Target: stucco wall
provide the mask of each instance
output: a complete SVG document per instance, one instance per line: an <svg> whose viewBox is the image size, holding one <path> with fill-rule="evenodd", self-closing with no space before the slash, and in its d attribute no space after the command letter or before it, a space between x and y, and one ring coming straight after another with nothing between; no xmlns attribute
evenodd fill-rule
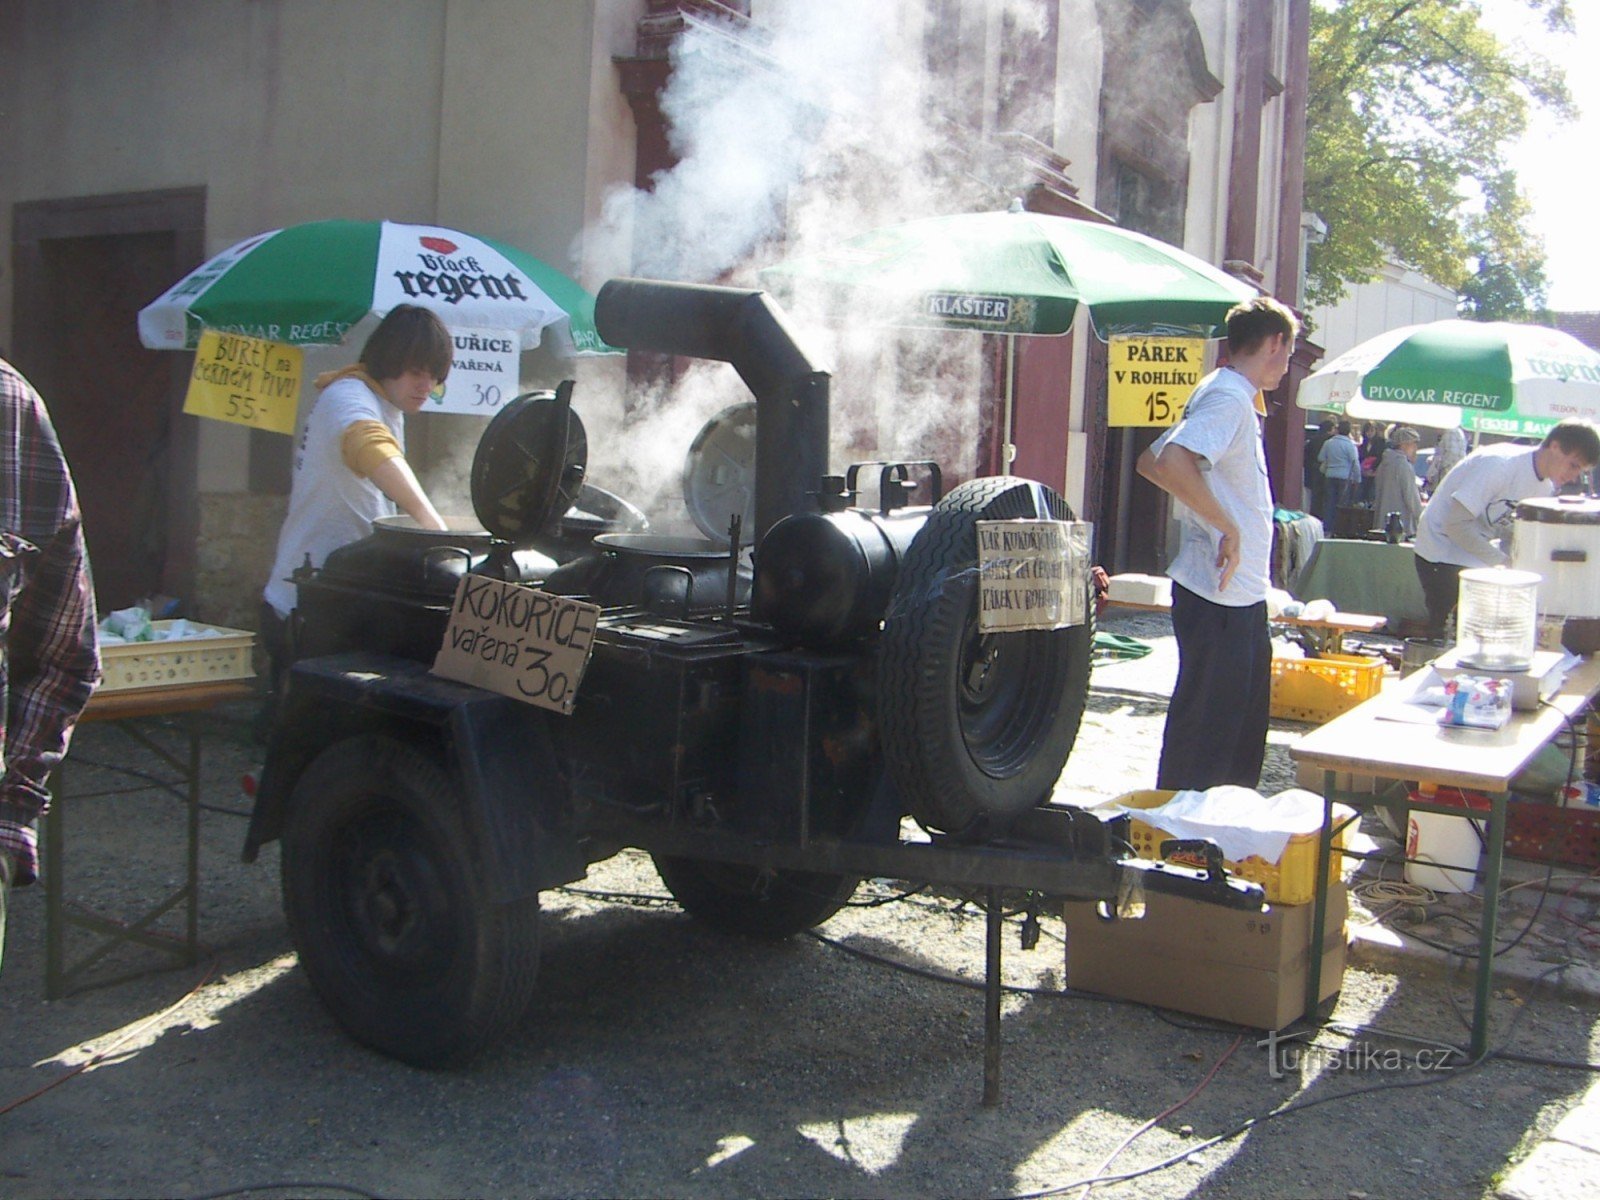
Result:
<svg viewBox="0 0 1600 1200"><path fill-rule="evenodd" d="M8 0L0 6L0 41L7 65L0 73L0 226L8 230L14 203L204 185L207 255L263 230L326 217L438 222L505 240L581 277L575 254L591 194L631 180L632 157L617 149L626 103L616 96L597 118L612 135L591 169L591 99L616 90L609 57L629 51L642 0L404 0L71 0ZM238 611L237 593L259 587L271 558L281 500L248 496L249 434L241 427L201 420L198 470L203 540L195 606L214 620ZM425 471L434 457L454 459L482 427L473 419L433 415L413 422L412 453ZM0 350L10 342L12 305L9 237L0 239ZM314 352L306 373L350 360L353 347ZM534 354L524 372L544 384L562 367Z"/></svg>

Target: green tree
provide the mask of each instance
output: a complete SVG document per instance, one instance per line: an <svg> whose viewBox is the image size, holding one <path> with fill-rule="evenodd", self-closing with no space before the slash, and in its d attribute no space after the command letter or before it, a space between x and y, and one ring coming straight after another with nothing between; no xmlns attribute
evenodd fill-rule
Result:
<svg viewBox="0 0 1600 1200"><path fill-rule="evenodd" d="M1307 303L1334 303L1350 284L1371 279L1390 255L1465 296L1467 312L1484 319L1528 315L1543 308L1543 243L1527 223L1528 204L1504 155L1526 129L1530 107L1538 105L1570 118L1572 105L1563 74L1546 61L1509 48L1484 26L1478 0L1313 0L1308 98L1305 203L1329 227L1324 241L1311 247L1307 273ZM1571 34L1573 26L1568 0L1521 0L1552 31Z"/></svg>

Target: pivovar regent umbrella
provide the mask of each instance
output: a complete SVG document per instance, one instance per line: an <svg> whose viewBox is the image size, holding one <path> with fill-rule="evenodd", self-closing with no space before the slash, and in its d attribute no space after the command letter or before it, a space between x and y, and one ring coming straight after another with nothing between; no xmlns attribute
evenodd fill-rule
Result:
<svg viewBox="0 0 1600 1200"><path fill-rule="evenodd" d="M363 317L383 314L405 302L433 310L453 332L477 328L516 332L522 350L537 347L547 331L565 353L608 353L593 325L594 298L564 274L514 247L449 228L375 221L326 220L287 227L247 238L201 265L140 311L138 321L142 344L152 349L194 349L204 328L296 345L338 344Z"/></svg>
<svg viewBox="0 0 1600 1200"><path fill-rule="evenodd" d="M1119 226L1026 211L1015 201L1009 210L925 218L867 231L822 252L787 260L761 271L762 280L780 293L813 287L837 299L844 320L861 319L905 327L964 329L1008 336L1003 423L1005 441L1011 438L1015 335L1061 335L1071 330L1080 304L1088 307L1095 331L1103 338L1115 333L1214 335L1224 324L1228 309L1259 294L1250 285L1175 247Z"/></svg>
<svg viewBox="0 0 1600 1200"><path fill-rule="evenodd" d="M1301 382L1296 399L1301 408L1342 412L1356 418L1518 437L1541 437L1560 420L1575 417L1600 419L1600 355L1566 333L1543 326L1452 319L1394 329L1366 340L1333 359Z"/></svg>

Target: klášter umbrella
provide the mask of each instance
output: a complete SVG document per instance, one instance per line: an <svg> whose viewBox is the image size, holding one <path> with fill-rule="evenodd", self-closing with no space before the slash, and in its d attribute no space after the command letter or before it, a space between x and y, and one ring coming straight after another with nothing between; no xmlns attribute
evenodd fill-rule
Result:
<svg viewBox="0 0 1600 1200"><path fill-rule="evenodd" d="M326 220L287 227L245 239L195 269L138 313L141 342L151 349L194 349L205 328L293 345L338 344L363 317L381 316L402 302L434 310L452 331L482 329L516 332L523 350L538 347L546 334L568 354L609 353L593 326L594 298L567 276L530 255L502 243L445 227L373 221Z"/></svg>
<svg viewBox="0 0 1600 1200"><path fill-rule="evenodd" d="M1394 329L1370 338L1331 360L1300 383L1296 401L1301 408L1341 412L1356 418L1517 437L1540 437L1566 418L1600 419L1600 355L1569 335L1547 327L1503 322L1477 322L1452 319Z"/></svg>
<svg viewBox="0 0 1600 1200"><path fill-rule="evenodd" d="M864 232L829 250L788 260L761 271L762 280L780 292L808 284L849 291L847 311L892 325L967 329L996 334L1064 334L1071 328L1079 305L1087 305L1098 334L1196 332L1209 337L1223 326L1228 309L1258 294L1248 284L1177 248L1120 226L1028 212L1015 203L1010 211L960 214L920 219Z"/></svg>

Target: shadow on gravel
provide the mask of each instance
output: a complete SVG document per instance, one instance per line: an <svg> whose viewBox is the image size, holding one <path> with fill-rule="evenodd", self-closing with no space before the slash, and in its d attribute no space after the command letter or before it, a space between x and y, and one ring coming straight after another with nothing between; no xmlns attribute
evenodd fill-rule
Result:
<svg viewBox="0 0 1600 1200"><path fill-rule="evenodd" d="M237 861L244 822L210 812L202 818L201 936L217 953L217 970L200 994L164 1017L205 975L204 968L162 972L51 1003L42 1001L42 904L35 888L16 892L1 997L0 1099L6 1196L197 1194L252 1183L329 1179L381 1195L987 1196L1058 1187L1084 1178L1146 1121L1200 1090L1117 1159L1114 1171L1152 1163L1301 1096L1312 1100L1415 1076L1364 1055L1333 1066L1323 1050L1277 1072L1251 1030L1207 1084L1206 1077L1242 1032L1117 1002L1013 993L1004 1004L1001 1106L983 1109L983 994L860 958L811 937L771 944L721 937L668 906L634 907L560 891L546 894L539 993L516 1033L471 1070L424 1073L362 1049L339 1031L294 965L279 909L275 848L252 866ZM1260 1125L1243 1138L1105 1194L1115 1197L1311 1195L1474 1195L1589 1077L1499 1061L1432 1086L1362 1095ZM89 803L76 810L70 895L109 912L163 887L179 862L176 806L154 797ZM819 931L843 944L932 971L982 980L984 919L975 912L924 897L877 908L848 907ZM1335 1017L1438 1041L1466 1040L1450 1000L1470 1007L1470 984L1427 964L1355 963ZM1553 1058L1586 1055L1596 1006L1521 987L1495 1000L1496 1042ZM1037 949L1019 950L1017 921L1006 922L1007 981L1054 989L1064 976L1062 926L1047 915ZM206 762L208 794L231 802L254 749L221 736ZM585 888L637 895L660 890L643 857L624 855L597 869ZM1157 719L1132 688L1093 695L1090 710L1119 748L1130 744L1116 711ZM110 1038L154 1019L105 1063L40 1092ZM86 737L84 759L120 753Z"/></svg>

